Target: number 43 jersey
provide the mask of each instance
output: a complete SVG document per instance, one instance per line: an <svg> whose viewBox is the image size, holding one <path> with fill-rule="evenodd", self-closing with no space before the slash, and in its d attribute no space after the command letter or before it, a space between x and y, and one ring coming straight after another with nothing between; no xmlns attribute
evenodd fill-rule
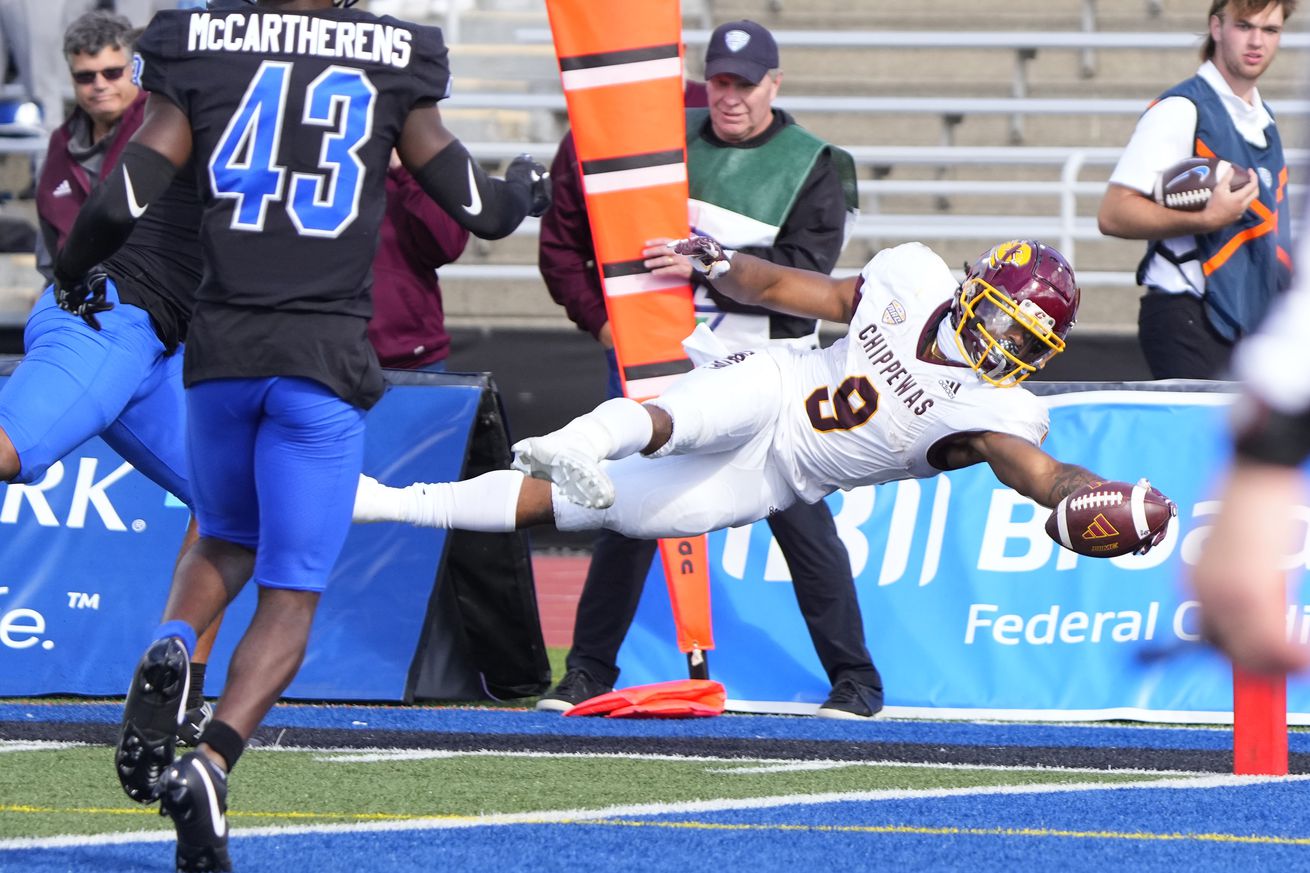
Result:
<svg viewBox="0 0 1310 873"><path fill-rule="evenodd" d="M776 460L801 498L811 503L833 490L909 478L928 478L941 471L930 460L932 447L953 434L986 431L1009 433L1038 446L1046 436L1050 421L1044 403L1021 387L998 388L983 381L962 360L952 332L937 328L959 285L942 259L922 244L911 243L880 251L862 270L855 309L847 335L826 349L801 353L769 349L779 361L785 401L773 447ZM930 359L927 352L935 341L950 363Z"/></svg>
<svg viewBox="0 0 1310 873"><path fill-rule="evenodd" d="M370 270L385 206L385 177L392 150L410 110L448 95L447 53L440 30L346 8L293 12L254 7L229 11L161 11L137 42L136 76L142 87L175 103L190 119L198 186L205 207L201 235L206 268L188 343L187 384L203 378L296 375L317 379L350 400L366 405L382 390L376 362L369 363L365 327L371 313Z"/></svg>

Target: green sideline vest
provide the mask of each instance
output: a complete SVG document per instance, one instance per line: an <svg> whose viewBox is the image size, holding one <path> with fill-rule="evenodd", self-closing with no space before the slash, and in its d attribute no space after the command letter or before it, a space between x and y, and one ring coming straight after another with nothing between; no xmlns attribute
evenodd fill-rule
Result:
<svg viewBox="0 0 1310 873"><path fill-rule="evenodd" d="M749 148L726 148L712 145L699 135L708 115L708 109L694 109L687 112L687 157L690 223L693 231L714 237L727 247L773 246L818 158L828 151L841 177L847 212L846 238L858 209L854 161L847 152L829 144L794 123L787 125L762 145ZM696 289L695 301L698 320L705 320L730 349L757 348L779 340L779 332L770 330L770 316L721 311L703 286ZM817 323L811 321L805 334L781 340L802 349L817 346Z"/></svg>

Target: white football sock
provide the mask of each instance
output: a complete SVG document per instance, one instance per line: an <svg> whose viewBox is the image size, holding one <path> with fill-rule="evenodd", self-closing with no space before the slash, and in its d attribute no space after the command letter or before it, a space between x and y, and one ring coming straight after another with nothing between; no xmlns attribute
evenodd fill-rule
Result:
<svg viewBox="0 0 1310 873"><path fill-rule="evenodd" d="M581 438L590 447L594 449L598 460L622 458L641 451L651 440L653 433L653 424L649 414L641 404L628 398L613 398L602 403L592 411L576 418L558 432Z"/></svg>
<svg viewBox="0 0 1310 873"><path fill-rule="evenodd" d="M355 523L391 521L424 527L489 532L505 532L515 530L518 499L524 477L517 471L499 469L468 480L444 483L416 483L403 488L385 486L366 476L360 477L353 517Z"/></svg>

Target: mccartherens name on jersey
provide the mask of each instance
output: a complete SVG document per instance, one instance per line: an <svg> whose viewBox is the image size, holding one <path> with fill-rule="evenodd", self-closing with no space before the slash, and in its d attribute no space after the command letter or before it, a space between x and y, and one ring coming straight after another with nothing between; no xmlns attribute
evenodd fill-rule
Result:
<svg viewBox="0 0 1310 873"><path fill-rule="evenodd" d="M308 55L326 58L345 58L387 64L399 68L405 68L410 63L412 32L406 29L378 22L341 21L313 16L284 14L250 14L235 12L219 16L204 13L191 16L188 38L188 51L213 51Z"/></svg>
<svg viewBox="0 0 1310 873"><path fill-rule="evenodd" d="M876 367L882 365L877 371L891 391L916 415L922 415L935 404L931 397L924 398L924 391L914 378L888 347L887 340L883 332L873 323L860 330L857 336L869 362Z"/></svg>

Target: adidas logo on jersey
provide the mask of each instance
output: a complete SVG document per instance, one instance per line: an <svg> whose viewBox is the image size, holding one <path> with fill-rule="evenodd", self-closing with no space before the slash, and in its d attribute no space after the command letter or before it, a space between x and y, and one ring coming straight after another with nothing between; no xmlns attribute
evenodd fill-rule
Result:
<svg viewBox="0 0 1310 873"><path fill-rule="evenodd" d="M68 180L64 178L52 192L52 196L58 198L66 197L72 195L72 189Z"/></svg>
<svg viewBox="0 0 1310 873"><path fill-rule="evenodd" d="M954 398L961 387L962 383L945 379L938 379L939 385L949 398Z"/></svg>

